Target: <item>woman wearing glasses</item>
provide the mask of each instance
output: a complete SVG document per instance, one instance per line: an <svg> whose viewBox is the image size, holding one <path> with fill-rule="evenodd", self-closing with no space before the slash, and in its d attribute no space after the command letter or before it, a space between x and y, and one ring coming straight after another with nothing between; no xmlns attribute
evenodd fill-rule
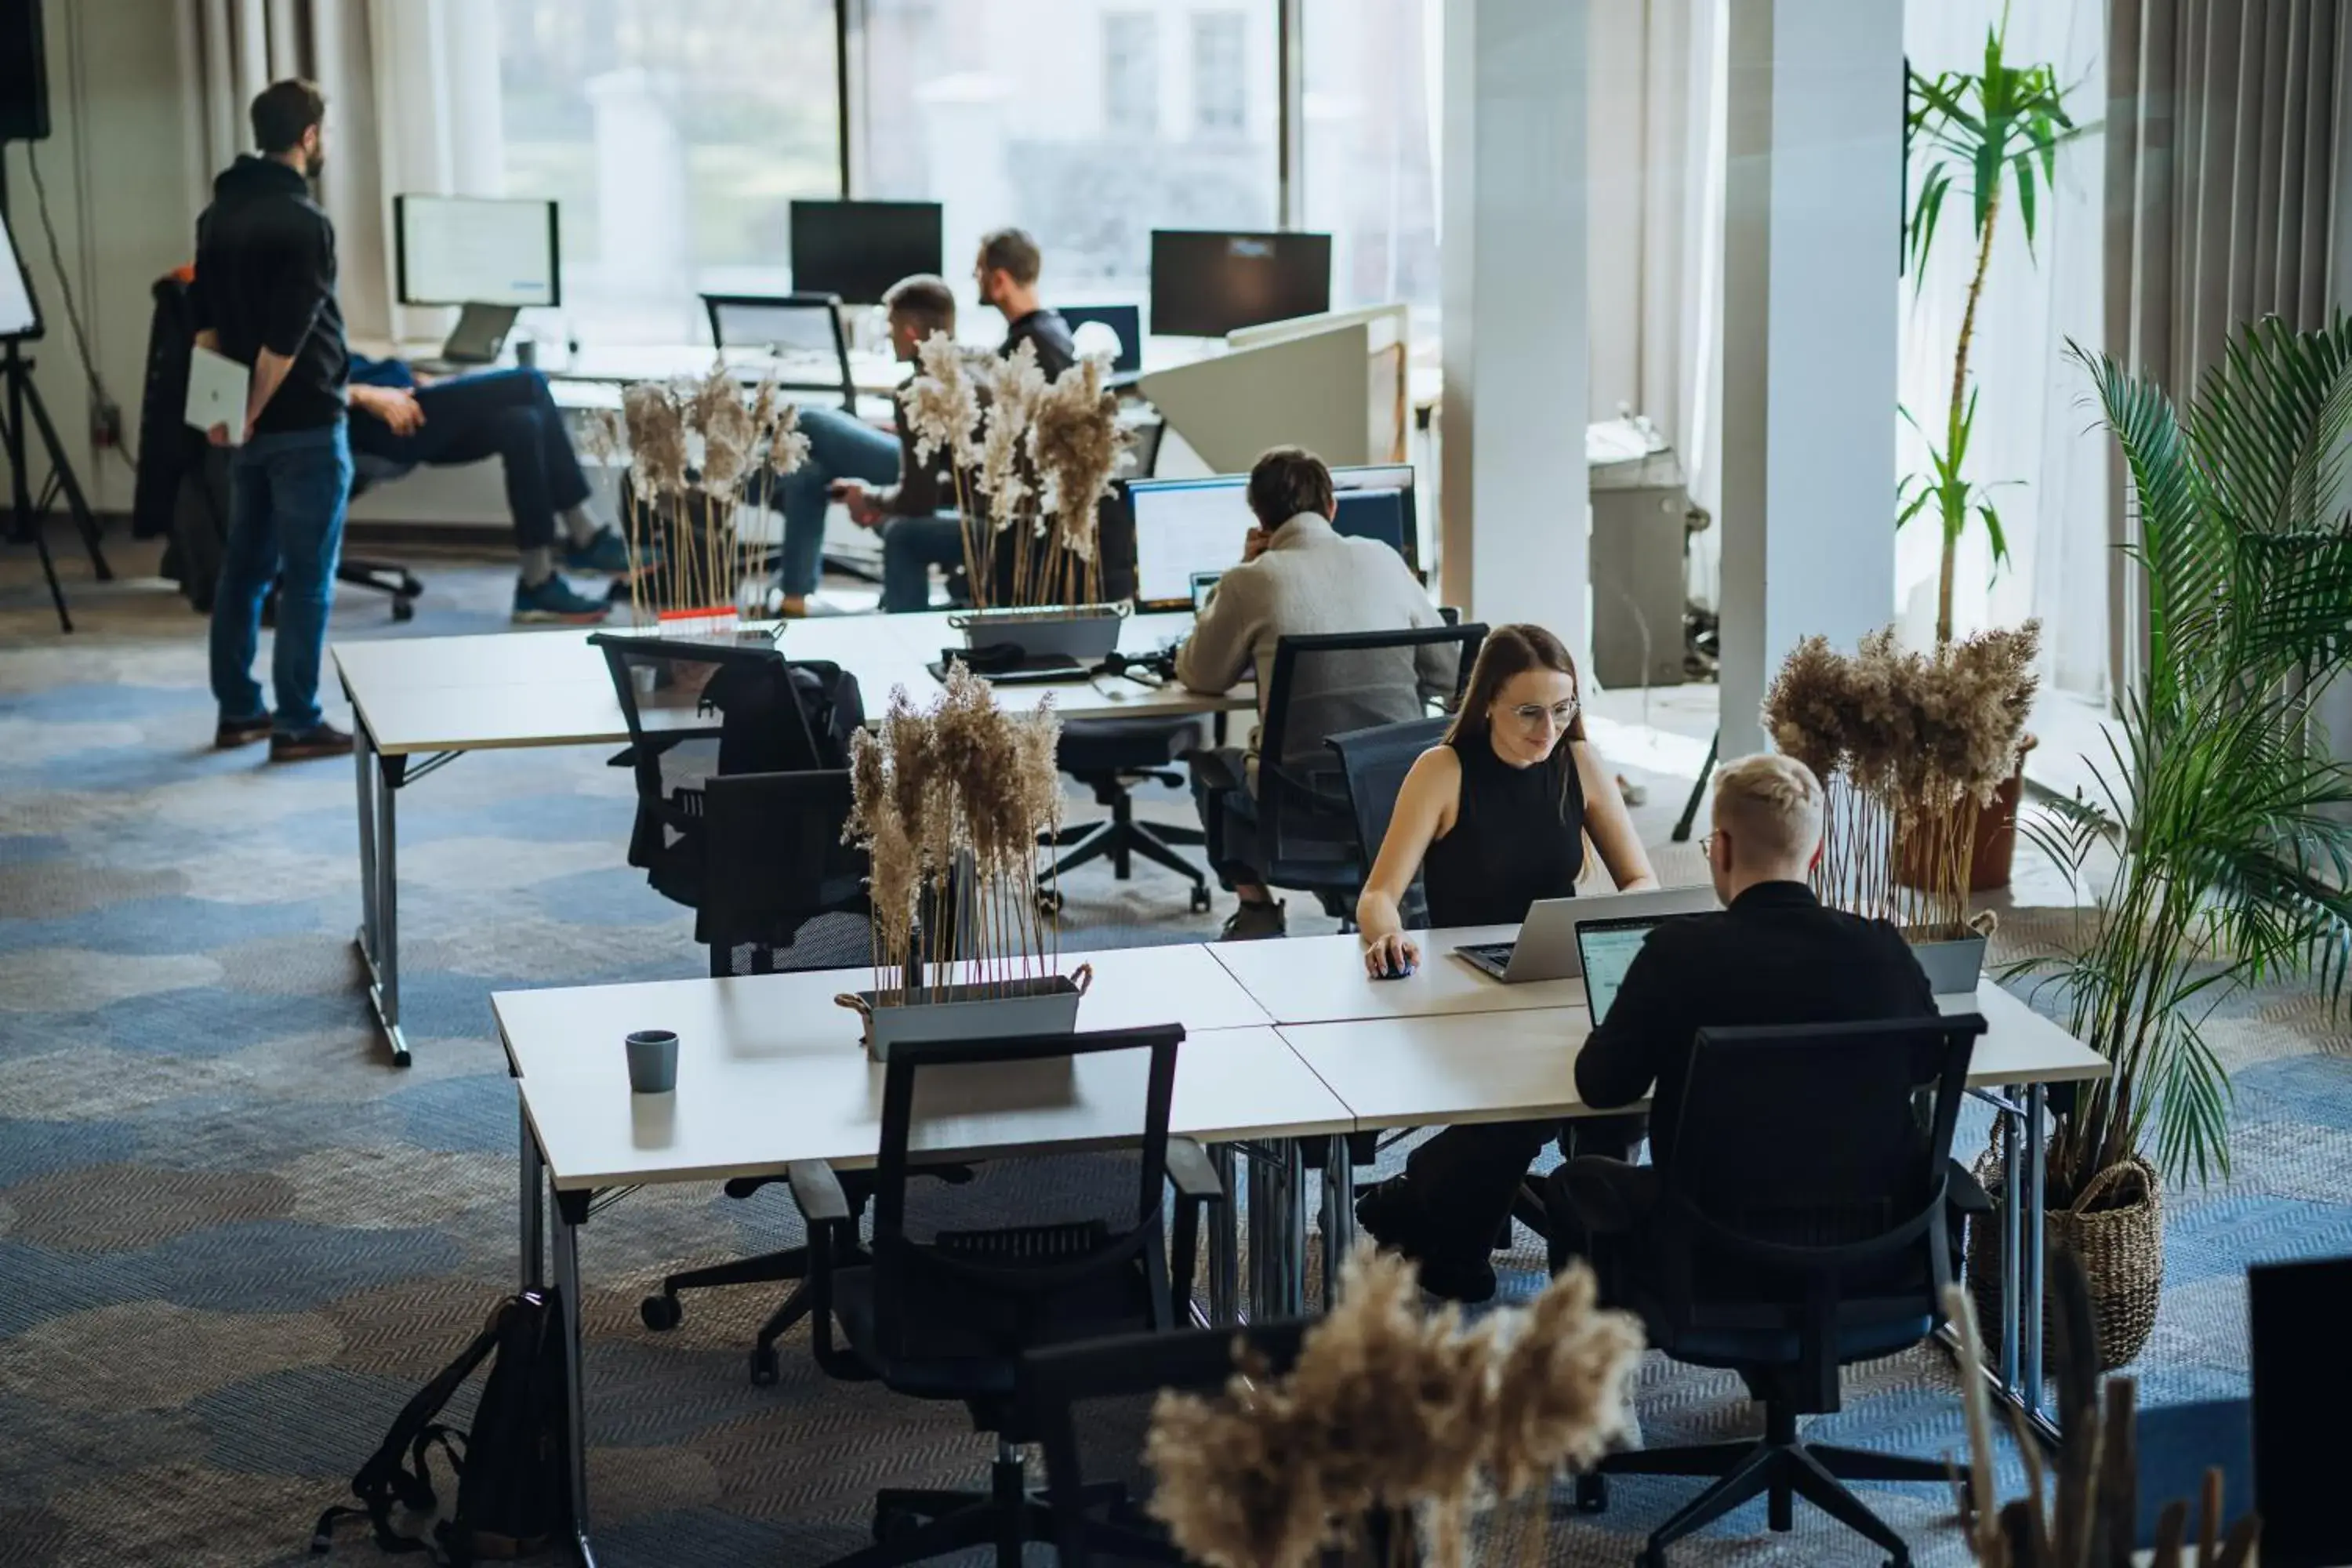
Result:
<svg viewBox="0 0 2352 1568"><path fill-rule="evenodd" d="M1456 718L1444 742L1421 755L1409 772L1356 913L1368 973L1375 978L1403 973L1421 962L1419 948L1402 931L1400 904L1416 872L1422 875L1433 927L1520 923L1536 900L1573 896L1589 839L1619 892L1659 885L1612 778L1583 735L1574 661L1556 636L1533 625L1506 625L1490 631L1480 649ZM1531 1160L1559 1126L1549 1121L1453 1128L1415 1151L1403 1175L1367 1191L1358 1216L1375 1238L1417 1258L1426 1289L1464 1300L1484 1300L1496 1288L1487 1246L1508 1221L1513 1199ZM1620 1152L1640 1133L1639 1118L1610 1118L1579 1131L1578 1152Z"/></svg>

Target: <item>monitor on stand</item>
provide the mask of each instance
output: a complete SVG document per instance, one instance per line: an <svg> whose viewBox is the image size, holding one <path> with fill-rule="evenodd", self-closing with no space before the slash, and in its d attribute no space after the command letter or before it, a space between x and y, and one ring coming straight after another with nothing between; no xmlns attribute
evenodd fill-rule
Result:
<svg viewBox="0 0 2352 1568"><path fill-rule="evenodd" d="M1150 253L1150 332L1156 336L1220 337L1240 329L1330 310L1331 237L1328 234L1153 230Z"/></svg>
<svg viewBox="0 0 2352 1568"><path fill-rule="evenodd" d="M459 320L441 352L441 362L453 365L482 365L496 361L520 310L561 306L560 208L553 201L401 194L394 196L394 234L397 298L402 304L461 307Z"/></svg>
<svg viewBox="0 0 2352 1568"><path fill-rule="evenodd" d="M891 285L912 275L943 273L943 209L940 203L912 202L793 200L790 211L790 256L793 289L800 293L831 293L847 305L877 306Z"/></svg>
<svg viewBox="0 0 2352 1568"><path fill-rule="evenodd" d="M42 336L44 324L25 268L7 227L5 170L0 170L0 449L10 473L10 510L7 538L35 544L61 629L69 634L74 626L42 526L53 499L62 497L88 552L97 579L107 582L113 575L100 548L96 521L32 374L33 362L23 355L21 345ZM27 447L28 423L40 436L50 475L37 499L31 481Z"/></svg>

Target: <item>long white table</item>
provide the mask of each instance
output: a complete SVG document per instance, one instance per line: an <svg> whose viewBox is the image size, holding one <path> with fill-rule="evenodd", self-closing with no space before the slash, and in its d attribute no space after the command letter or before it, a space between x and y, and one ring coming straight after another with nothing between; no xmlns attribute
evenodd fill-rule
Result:
<svg viewBox="0 0 2352 1568"><path fill-rule="evenodd" d="M1207 1142L1230 1194L1239 1155L1249 1157L1250 1309L1295 1311L1302 1297L1307 1234L1304 1146L1320 1141L1328 1152L1320 1205L1327 1277L1353 1237L1349 1135L1394 1127L1590 1115L1574 1089L1574 1059L1591 1028L1579 980L1507 987L1444 952L1491 930L1423 932L1422 982L1369 980L1350 937L1064 954L1062 971L1091 963L1096 978L1079 1014L1085 1029L1182 1023L1172 1131ZM572 1413L568 1426L580 1554L590 1563L578 1302L580 1233L595 1192L644 1184L779 1174L799 1159L857 1166L877 1157L883 1070L864 1056L858 1019L831 998L871 984L868 970L497 993L491 1005L519 1090L521 1278L526 1289L543 1286L551 1262L562 1315ZM1974 994L1939 999L1948 1012L1977 1011L1986 1018L1969 1080L2004 1117L2003 1358L1995 1389L2042 1426L2040 1179L2046 1088L2105 1076L2104 1060L1989 980ZM1141 1110L1138 1070L1091 1058L1065 1072L975 1065L918 1108L917 1145L940 1159L1092 1147L1133 1138ZM680 1036L678 1089L664 1096L629 1093L622 1037L641 1027L668 1027ZM1227 1321L1239 1308L1231 1214L1209 1238L1212 1313ZM546 1195L555 1196L551 1260Z"/></svg>
<svg viewBox="0 0 2352 1568"><path fill-rule="evenodd" d="M354 942L365 963L370 1001L397 1066L413 1059L400 1014L397 799L402 790L465 753L475 751L627 743L629 733L602 651L589 643L590 630L568 628L462 637L338 641L331 649L353 714L362 910ZM789 658L832 661L857 677L870 719L879 717L893 688L905 687L919 705L938 688L927 666L963 641L946 611L915 615L814 617L787 624L780 646ZM1116 677L1088 680L1002 686L996 698L1007 710L1028 711L1050 700L1066 718L1165 717L1255 709L1254 687L1212 696ZM1146 654L1190 628L1188 614L1130 616L1121 627L1121 651Z"/></svg>

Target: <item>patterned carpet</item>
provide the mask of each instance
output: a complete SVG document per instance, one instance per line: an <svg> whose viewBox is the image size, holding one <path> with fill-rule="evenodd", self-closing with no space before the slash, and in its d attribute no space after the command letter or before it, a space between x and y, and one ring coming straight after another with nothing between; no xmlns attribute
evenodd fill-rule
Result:
<svg viewBox="0 0 2352 1568"><path fill-rule="evenodd" d="M396 1072L372 1035L348 940L358 909L349 765L267 766L257 751L213 753L200 622L154 580L69 581L82 630L60 638L23 549L0 554L0 1564L287 1564L404 1397L462 1343L513 1276L513 1102L485 1004L495 987L699 973L688 918L622 864L630 782L591 751L474 755L415 787L402 806L405 999L418 1064ZM790 1340L777 1387L748 1384L742 1349L773 1297L761 1289L698 1296L677 1332L649 1335L634 1312L646 1283L668 1268L780 1245L796 1233L787 1200L682 1189L637 1195L601 1215L586 1232L593 1491L608 1563L817 1563L860 1545L873 1488L971 1480L989 1451L956 1413L825 1380ZM2237 1172L2226 1184L2170 1198L2170 1272L2162 1320L2141 1370L2154 1401L2243 1392L2242 1265L2253 1258L2352 1250L2352 1038L2305 996L2255 997L2210 1030L2236 1070ZM1855 1372L1844 1412L1822 1423L1842 1440L1935 1454L1957 1440L1957 1405L1944 1357L1928 1350ZM1122 886L1097 871L1070 885L1070 941L1093 946L1196 937L1207 929L1156 872ZM341 637L498 629L508 577L498 567L433 563L416 623L394 629L380 599L346 589L335 618ZM1639 1407L1652 1443L1747 1431L1750 1416L1730 1383L1651 1361ZM1750 1509L1676 1560L1745 1564L1866 1561L1860 1546L1801 1509L1798 1534L1770 1539ZM1622 1484L1606 1518L1561 1523L1553 1561L1617 1563L1690 1489L1684 1483ZM1963 1556L1937 1489L1883 1488L1871 1497L1933 1563ZM1682 790L1660 775L1640 818L1658 842ZM2046 938L2063 912L2013 915L2006 943ZM1532 1245L1509 1259L1520 1289L1541 1263ZM336 1555L373 1556L356 1534Z"/></svg>

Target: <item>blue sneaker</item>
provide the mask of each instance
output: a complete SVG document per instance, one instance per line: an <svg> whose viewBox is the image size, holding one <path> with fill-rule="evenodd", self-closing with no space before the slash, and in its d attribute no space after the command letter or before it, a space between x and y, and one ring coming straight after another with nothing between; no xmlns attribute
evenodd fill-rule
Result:
<svg viewBox="0 0 2352 1568"><path fill-rule="evenodd" d="M607 618L612 605L607 600L586 597L573 590L561 575L551 574L535 587L518 579L510 620L515 624L566 623L571 624L600 624Z"/></svg>
<svg viewBox="0 0 2352 1568"><path fill-rule="evenodd" d="M648 548L635 554L615 529L604 528L594 534L583 544L566 544L560 557L560 564L566 570L621 576L659 563L659 552Z"/></svg>

